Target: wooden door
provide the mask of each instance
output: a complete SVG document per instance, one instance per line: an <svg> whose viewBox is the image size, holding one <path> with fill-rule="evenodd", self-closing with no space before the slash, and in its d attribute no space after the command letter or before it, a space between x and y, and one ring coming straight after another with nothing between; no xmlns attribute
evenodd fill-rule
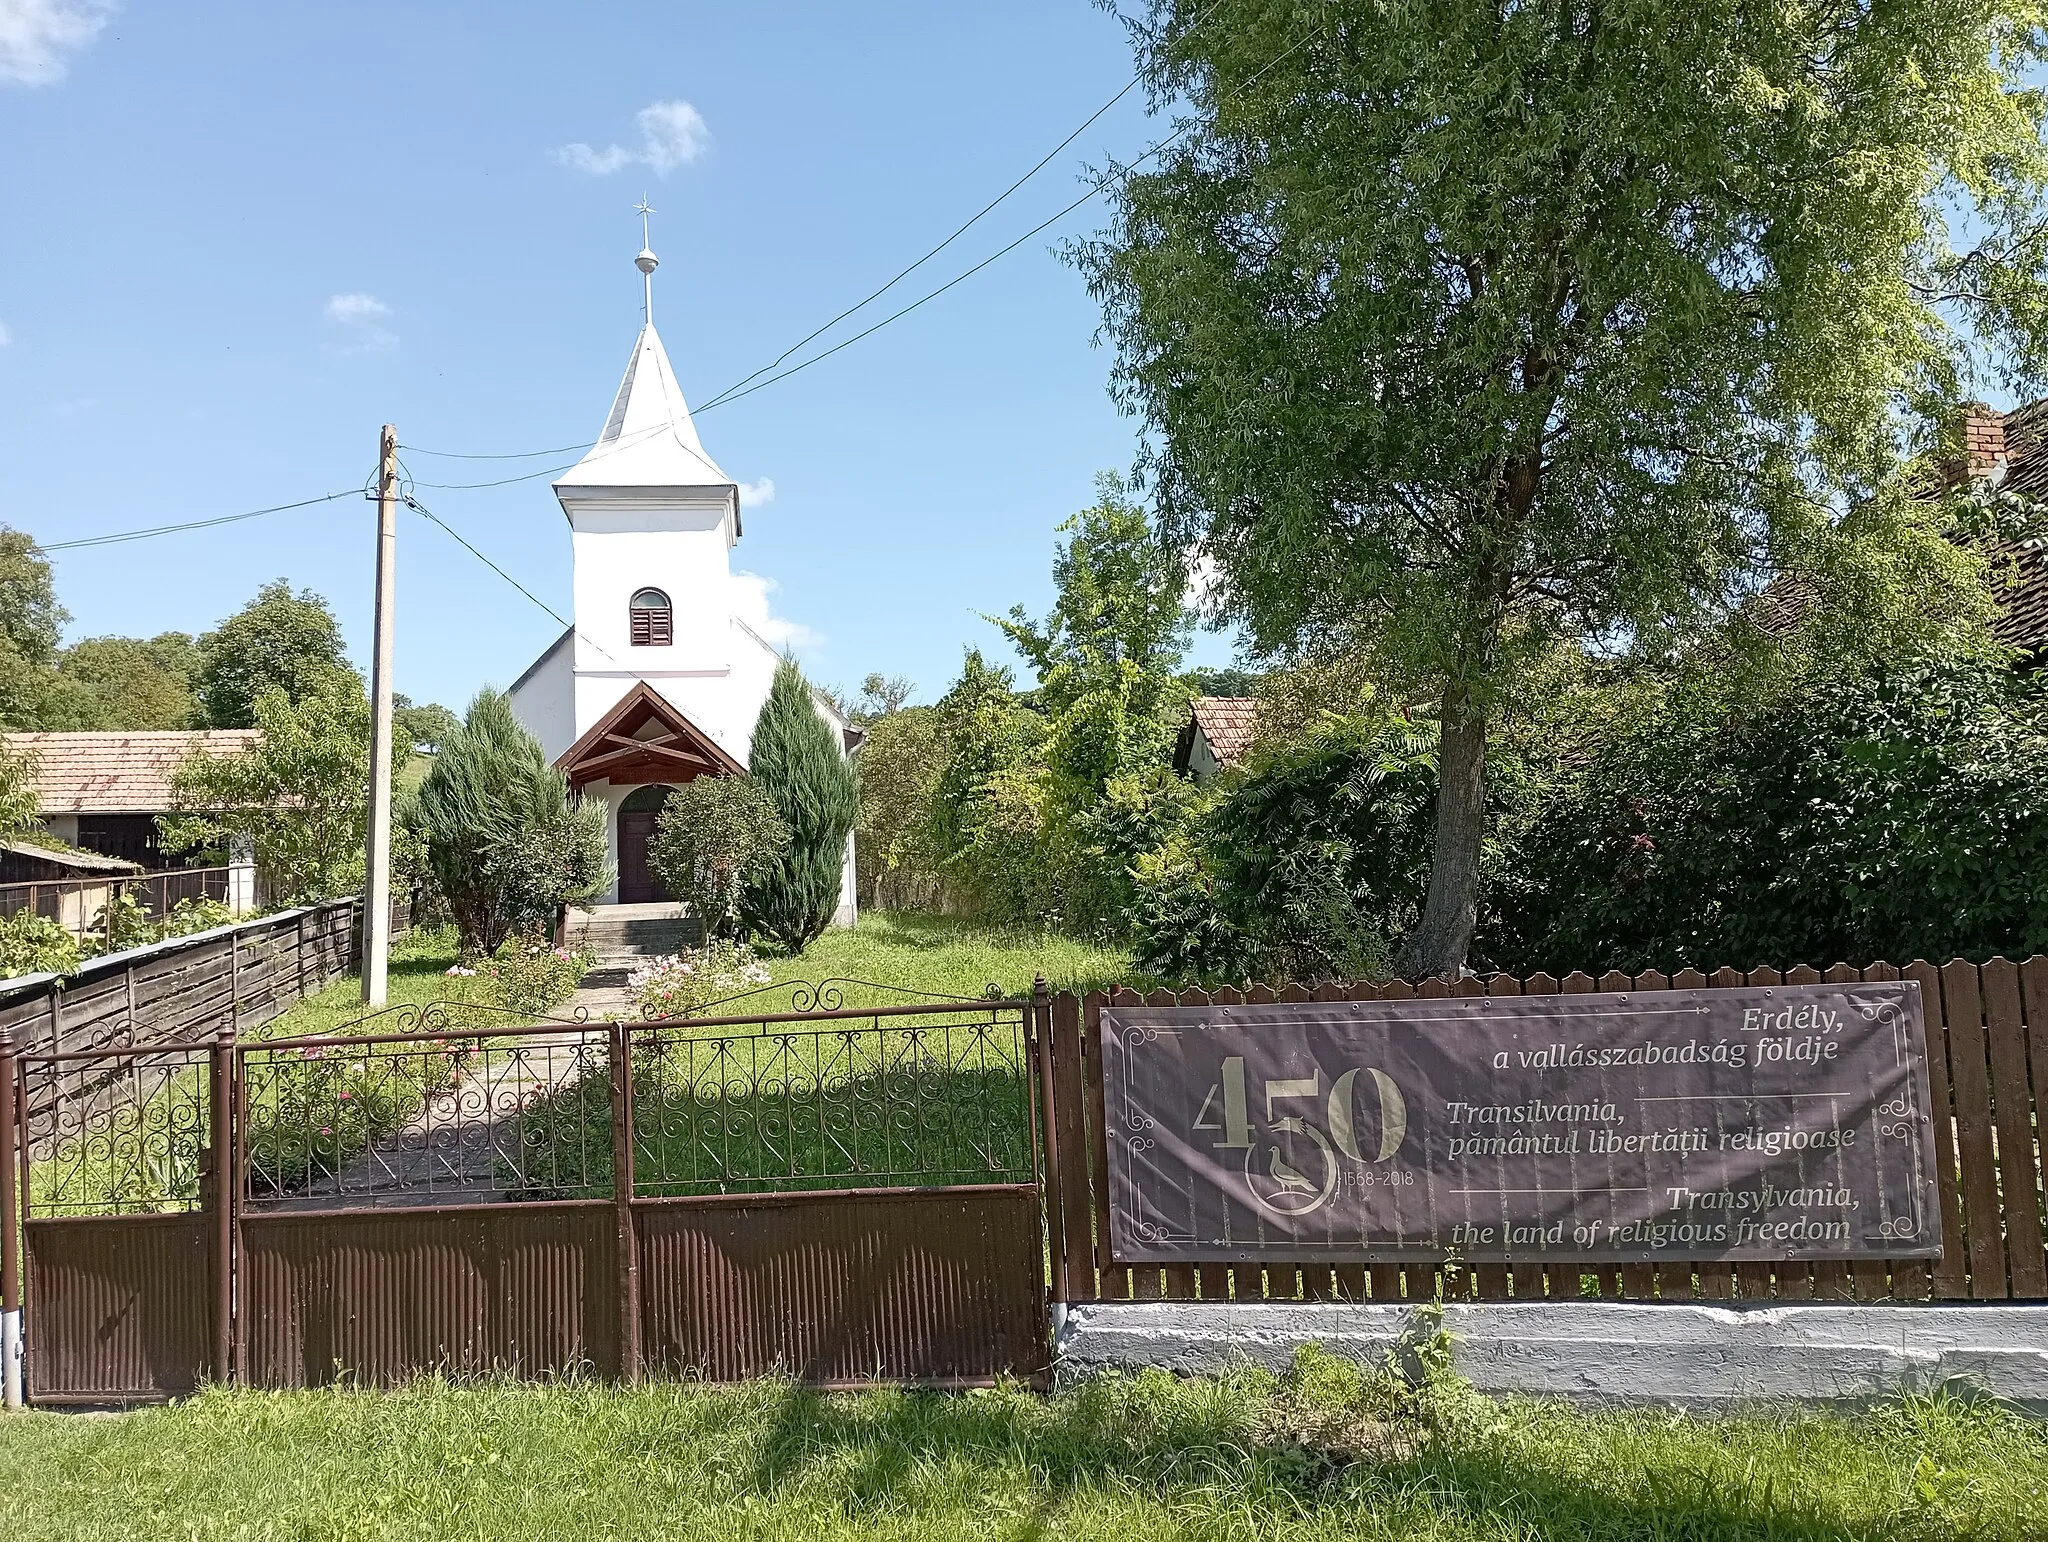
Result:
<svg viewBox="0 0 2048 1542"><path fill-rule="evenodd" d="M619 902L627 904L665 902L672 898L651 867L648 855L660 811L622 808L618 816L618 850Z"/></svg>

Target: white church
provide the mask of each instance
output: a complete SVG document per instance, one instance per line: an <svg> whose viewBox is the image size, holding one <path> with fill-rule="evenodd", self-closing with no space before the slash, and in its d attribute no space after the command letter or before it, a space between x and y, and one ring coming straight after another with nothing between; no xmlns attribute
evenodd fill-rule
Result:
<svg viewBox="0 0 2048 1542"><path fill-rule="evenodd" d="M603 800L617 882L603 902L642 905L670 898L647 860L656 817L673 788L698 776L744 772L755 722L781 656L740 615L729 554L743 533L738 485L705 452L652 317L652 276L658 261L645 243L635 262L643 276L646 317L600 437L577 464L552 484L570 527L573 563L573 623L508 689L512 709L581 796ZM853 844L849 836L837 924L854 924ZM848 726L829 700L813 692L818 710L847 754L853 748Z"/></svg>

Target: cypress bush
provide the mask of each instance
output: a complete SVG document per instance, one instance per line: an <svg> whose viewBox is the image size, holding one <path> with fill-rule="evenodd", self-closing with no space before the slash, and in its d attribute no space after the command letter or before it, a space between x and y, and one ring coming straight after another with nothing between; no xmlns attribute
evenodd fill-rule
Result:
<svg viewBox="0 0 2048 1542"><path fill-rule="evenodd" d="M413 803L430 864L468 951L489 956L514 931L546 926L558 906L589 898L609 885L604 807L595 801L571 800L564 774L550 767L537 740L516 720L506 697L486 689L473 701L460 728L446 738Z"/></svg>
<svg viewBox="0 0 2048 1542"><path fill-rule="evenodd" d="M750 929L767 935L792 954L799 953L826 930L839 903L846 841L858 814L858 777L835 732L818 711L809 688L795 664L784 659L758 717L751 742L749 773L771 800L791 836L786 850L760 866L741 899L741 917Z"/></svg>

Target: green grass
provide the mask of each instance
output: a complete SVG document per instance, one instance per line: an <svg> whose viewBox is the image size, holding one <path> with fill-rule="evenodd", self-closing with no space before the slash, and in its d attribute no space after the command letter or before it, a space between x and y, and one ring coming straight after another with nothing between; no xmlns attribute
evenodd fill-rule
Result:
<svg viewBox="0 0 2048 1542"><path fill-rule="evenodd" d="M1219 1380L1176 1382L1159 1373L1099 1380L1045 1399L1017 1389L961 1396L887 1390L827 1396L772 1382L726 1389L659 1383L638 1389L422 1383L385 1394L209 1392L184 1405L110 1417L0 1416L0 1534L18 1542L63 1538L322 1539L876 1538L1345 1539L1457 1542L1718 1542L1722 1539L2039 1539L2048 1509L2048 1441L2041 1426L1993 1409L1934 1399L1847 1418L1780 1416L1714 1422L1655 1412L1580 1414L1558 1405L1490 1402L1443 1383L1412 1399L1313 1370L1282 1383L1250 1371Z"/></svg>
<svg viewBox="0 0 2048 1542"><path fill-rule="evenodd" d="M451 984L445 973L458 957L457 938L452 928L420 929L408 932L392 942L387 979L387 1003L389 1007L415 1006L449 999ZM350 1024L365 1014L360 975L350 972L293 1005L251 1036L262 1038L305 1037L348 1033ZM366 1026L365 1032L398 1031L395 1025L382 1023Z"/></svg>
<svg viewBox="0 0 2048 1542"><path fill-rule="evenodd" d="M1042 971L1053 989L1083 991L1129 982L1134 973L1129 950L1086 942L1055 932L1018 928L992 928L963 919L912 912L867 912L853 930L830 930L799 957L767 960L777 982L816 982L830 978L851 978L943 995L980 997L992 983L1009 996L1028 996L1034 975ZM848 991L847 1005L880 1004L888 997Z"/></svg>

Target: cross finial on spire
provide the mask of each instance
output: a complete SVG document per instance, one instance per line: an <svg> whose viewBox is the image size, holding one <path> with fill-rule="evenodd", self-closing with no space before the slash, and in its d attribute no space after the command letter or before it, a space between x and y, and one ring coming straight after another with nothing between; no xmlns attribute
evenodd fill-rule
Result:
<svg viewBox="0 0 2048 1542"><path fill-rule="evenodd" d="M651 326L651 275L658 265L658 259L652 251L649 231L648 218L655 211L644 195L633 211L641 215L643 226L643 246L634 263L643 274L644 310L646 323Z"/></svg>

